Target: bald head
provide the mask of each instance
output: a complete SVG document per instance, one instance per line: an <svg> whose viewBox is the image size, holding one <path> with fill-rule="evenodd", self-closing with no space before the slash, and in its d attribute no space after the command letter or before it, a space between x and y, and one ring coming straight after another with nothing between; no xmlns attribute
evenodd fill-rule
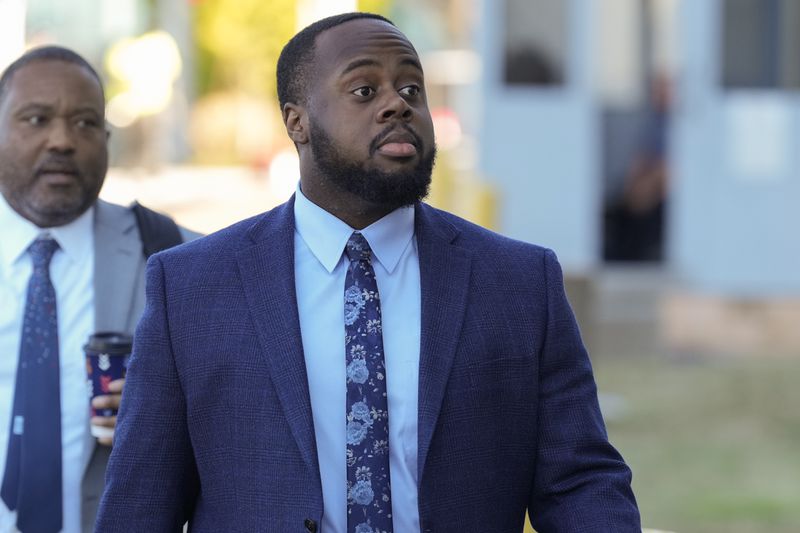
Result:
<svg viewBox="0 0 800 533"><path fill-rule="evenodd" d="M60 61L82 67L96 80L102 92L103 90L103 84L98 74L91 64L80 55L70 49L53 45L34 48L26 52L9 65L3 72L0 78L0 103L5 96L14 74L19 70L29 64L41 61Z"/></svg>

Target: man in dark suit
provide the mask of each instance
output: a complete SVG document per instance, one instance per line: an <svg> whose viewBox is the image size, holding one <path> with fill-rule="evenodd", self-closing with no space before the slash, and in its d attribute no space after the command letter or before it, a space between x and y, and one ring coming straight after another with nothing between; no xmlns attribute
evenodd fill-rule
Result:
<svg viewBox="0 0 800 533"><path fill-rule="evenodd" d="M93 530L112 438L95 439L91 434L85 357L82 348L90 333L98 331L132 332L144 306L144 266L143 243L133 210L97 199L106 174L108 157L103 88L99 76L84 58L72 51L55 45L28 50L0 75L0 284L0 441L0 471L3 477L0 492L0 530L4 531L88 533ZM32 249L38 241L52 246L45 271L54 292L53 331L29 326L28 319L36 315L30 294L36 277ZM41 381L23 368L31 369L29 357L38 358L46 351L52 355L52 381ZM21 405L27 396L53 417L38 425ZM124 379L111 383L116 394L96 397L95 408L116 408ZM95 417L91 423L113 429L116 417ZM35 343L34 351L22 348ZM46 427L36 433L35 425ZM45 336L52 342L39 342Z"/></svg>
<svg viewBox="0 0 800 533"><path fill-rule="evenodd" d="M417 53L402 33L382 17L360 13L335 16L312 24L287 43L278 62L279 97L287 130L300 155L301 187L288 203L208 237L153 257L148 265L147 304L139 326L97 527L98 531L178 531L187 519L192 531L453 532L521 532L527 510L539 532L639 532L641 526L626 464L607 441L590 364L564 293L561 270L552 251L502 237L421 202L428 188L436 147Z"/></svg>

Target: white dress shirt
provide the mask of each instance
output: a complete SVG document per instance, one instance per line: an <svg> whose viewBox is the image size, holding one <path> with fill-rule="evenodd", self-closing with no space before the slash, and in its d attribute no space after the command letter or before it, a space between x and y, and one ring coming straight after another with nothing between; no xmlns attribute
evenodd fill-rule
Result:
<svg viewBox="0 0 800 533"><path fill-rule="evenodd" d="M323 492L324 511L320 533L345 533L347 524L346 472L346 386L345 367L344 284L349 260L343 254L346 242L354 230L341 220L309 201L298 188L295 203L295 269L297 300ZM372 262L380 294L389 415L390 471L394 531L399 532L419 531L417 460L417 427L421 305L419 261L414 229L414 207L396 210L361 231L373 251Z"/></svg>
<svg viewBox="0 0 800 533"><path fill-rule="evenodd" d="M77 533L81 532L81 481L88 452L87 446L89 427L89 401L85 361L82 347L94 327L94 263L93 208L69 224L45 231L60 244L50 263L50 274L56 294L59 343L62 452L63 533ZM4 197L0 195L0 325L0 477L5 471L9 427L13 404L22 322L28 281L32 271L32 262L26 248L44 231L22 217L10 207ZM16 513L10 511L0 499L0 533L15 531Z"/></svg>

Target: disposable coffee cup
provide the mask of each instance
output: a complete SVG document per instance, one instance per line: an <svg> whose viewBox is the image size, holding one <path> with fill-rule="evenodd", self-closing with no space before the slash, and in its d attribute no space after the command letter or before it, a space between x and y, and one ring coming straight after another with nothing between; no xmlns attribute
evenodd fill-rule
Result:
<svg viewBox="0 0 800 533"><path fill-rule="evenodd" d="M86 356L87 376L87 385L90 401L97 396L110 394L109 385L114 380L124 378L132 349L132 337L128 334L116 332L99 332L91 335L83 348ZM91 425L91 433L94 437L103 438L109 438L113 436L113 429ZM97 409L90 407L92 416L114 416L118 413L116 409Z"/></svg>

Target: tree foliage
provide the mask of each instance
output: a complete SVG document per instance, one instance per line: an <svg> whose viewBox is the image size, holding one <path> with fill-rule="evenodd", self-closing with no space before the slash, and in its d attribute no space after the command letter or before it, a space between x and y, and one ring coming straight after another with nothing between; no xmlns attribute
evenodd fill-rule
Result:
<svg viewBox="0 0 800 533"><path fill-rule="evenodd" d="M385 16L389 16L392 2L391 0L359 0L357 4L359 11L369 12L379 14Z"/></svg>
<svg viewBox="0 0 800 533"><path fill-rule="evenodd" d="M198 54L198 89L201 94L217 90L236 89L254 95L272 96L276 94L275 79L275 66L282 47L296 31L296 0L202 0L196 3L194 25Z"/></svg>
<svg viewBox="0 0 800 533"><path fill-rule="evenodd" d="M203 94L217 90L235 89L251 94L271 97L275 95L275 66L282 47L296 31L296 0L199 0L195 3L194 26L197 46L198 92ZM358 10L388 15L392 0L358 0Z"/></svg>

